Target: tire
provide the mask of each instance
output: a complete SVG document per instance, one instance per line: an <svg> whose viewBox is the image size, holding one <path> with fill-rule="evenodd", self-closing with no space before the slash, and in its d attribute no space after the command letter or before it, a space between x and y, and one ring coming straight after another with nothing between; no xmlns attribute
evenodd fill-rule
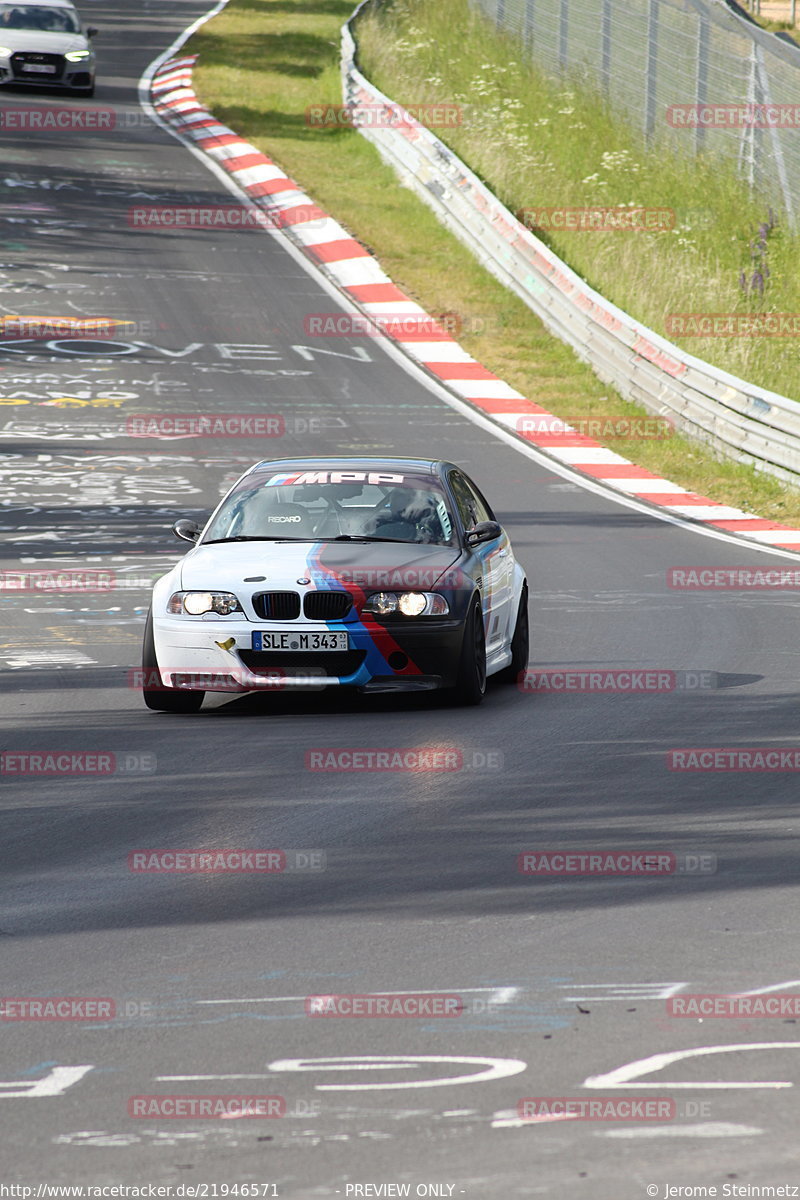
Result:
<svg viewBox="0 0 800 1200"><path fill-rule="evenodd" d="M516 684L521 673L525 671L528 664L530 642L529 631L528 594L527 583L523 587L511 644L512 659L510 664L496 675L499 682L507 684Z"/></svg>
<svg viewBox="0 0 800 1200"><path fill-rule="evenodd" d="M454 692L456 701L461 705L472 706L480 704L485 696L487 683L486 666L485 634L480 599L476 596L472 602L470 612L465 625L457 682Z"/></svg>
<svg viewBox="0 0 800 1200"><path fill-rule="evenodd" d="M156 711L180 713L193 713L200 710L205 695L205 691L182 689L170 689L165 687L160 676L155 650L152 613L152 608L148 613L145 629L142 654L142 668L157 684L156 688L141 687L145 705L150 709Z"/></svg>

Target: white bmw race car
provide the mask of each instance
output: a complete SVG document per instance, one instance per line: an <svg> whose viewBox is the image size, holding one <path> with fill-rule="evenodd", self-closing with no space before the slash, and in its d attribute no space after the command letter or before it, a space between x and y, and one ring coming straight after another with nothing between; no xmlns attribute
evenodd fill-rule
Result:
<svg viewBox="0 0 800 1200"><path fill-rule="evenodd" d="M144 637L142 687L148 708L185 713L199 709L206 691L237 692L346 686L365 692L451 688L461 703L480 703L490 674L514 682L528 662L528 588L507 536L480 491L461 469L451 463L412 459L325 459L272 460L254 465L230 490L203 529L189 520L176 521L175 534L193 543L191 551L155 585Z"/></svg>

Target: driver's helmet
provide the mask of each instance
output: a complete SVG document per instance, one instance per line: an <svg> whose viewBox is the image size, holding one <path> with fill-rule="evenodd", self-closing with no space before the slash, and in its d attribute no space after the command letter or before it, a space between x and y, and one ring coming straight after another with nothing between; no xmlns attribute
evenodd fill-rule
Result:
<svg viewBox="0 0 800 1200"><path fill-rule="evenodd" d="M411 540L425 542L433 540L436 532L433 522L439 525L434 499L429 493L418 489L397 487L393 489L387 496L384 504L377 514L374 523L374 532L405 540Z"/></svg>

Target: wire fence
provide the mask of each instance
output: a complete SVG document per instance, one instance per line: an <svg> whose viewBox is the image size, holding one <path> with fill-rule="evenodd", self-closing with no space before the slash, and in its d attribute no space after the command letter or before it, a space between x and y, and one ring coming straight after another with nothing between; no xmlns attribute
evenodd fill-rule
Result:
<svg viewBox="0 0 800 1200"><path fill-rule="evenodd" d="M573 348L576 354L624 398L640 404L659 417L669 416L678 430L708 445L722 457L748 464L795 485L800 481L800 404L743 380L691 356L604 299L522 224L451 149L364 76L357 66L353 27L355 18L371 1L364 0L342 30L342 96L352 115L354 127L377 148L382 157L493 275L520 297L554 335ZM714 509L716 520L751 518L734 509ZM394 114L392 120L374 122L378 109ZM768 530L752 534L756 540L772 541ZM701 517L700 506L689 515Z"/></svg>
<svg viewBox="0 0 800 1200"><path fill-rule="evenodd" d="M800 49L739 16L718 0L472 0L498 27L521 41L532 61L552 74L554 66L573 78L582 78L639 128L650 143L669 143L683 154L707 153L728 159L756 193L785 215L792 230L797 228L800 205Z"/></svg>

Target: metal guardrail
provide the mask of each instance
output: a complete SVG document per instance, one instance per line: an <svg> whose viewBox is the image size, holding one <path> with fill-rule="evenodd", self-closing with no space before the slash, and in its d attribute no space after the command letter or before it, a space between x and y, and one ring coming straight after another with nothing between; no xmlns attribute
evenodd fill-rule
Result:
<svg viewBox="0 0 800 1200"><path fill-rule="evenodd" d="M783 105L796 111L800 103L800 51L718 0L471 0L497 27L513 37L527 57L548 73L577 74L595 88L651 142L670 144L680 155L701 153L731 160L752 190L785 214L790 227L797 228L797 201L800 194L800 151L794 111L787 124L698 125L692 129L671 127L670 106L760 106Z"/></svg>
<svg viewBox="0 0 800 1200"><path fill-rule="evenodd" d="M652 413L669 418L681 433L710 447L721 457L752 464L775 477L800 485L800 403L753 385L684 352L603 298L589 286L528 229L486 188L472 171L430 131L366 79L357 66L353 21L373 0L363 0L343 28L341 64L344 102L351 108L353 125L374 144L383 158L497 279L517 294L555 336L566 342L602 381ZM375 121L376 105L386 107L386 122Z"/></svg>

